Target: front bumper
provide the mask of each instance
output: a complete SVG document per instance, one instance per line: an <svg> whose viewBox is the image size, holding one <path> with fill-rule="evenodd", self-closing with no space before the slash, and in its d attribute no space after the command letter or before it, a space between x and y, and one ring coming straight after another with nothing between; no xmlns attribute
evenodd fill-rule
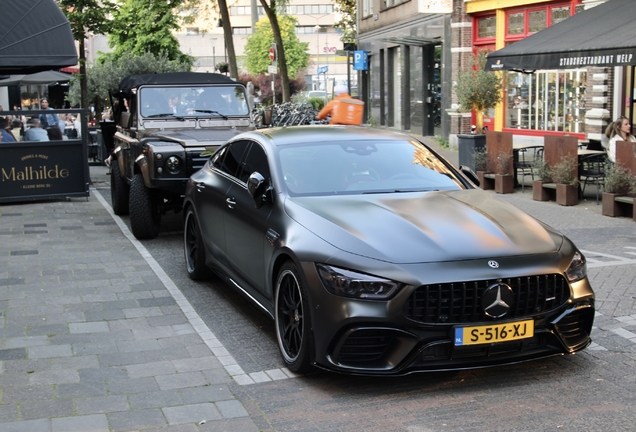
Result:
<svg viewBox="0 0 636 432"><path fill-rule="evenodd" d="M522 362L555 355L570 354L585 348L591 343L590 335L594 318L594 294L586 278L569 286L569 296L560 304L550 309L527 315L503 318L495 321L432 323L417 322L405 316L403 309L416 288L405 289L394 298L386 302L349 299L334 296L321 289L311 289L313 334L315 343L314 360L317 367L350 374L381 375L402 375L420 371L443 371L485 367ZM533 318L535 331L532 338L513 341L478 345L454 346L454 334L456 326L473 326L505 323ZM304 269L308 284L316 288L320 282L308 264Z"/></svg>

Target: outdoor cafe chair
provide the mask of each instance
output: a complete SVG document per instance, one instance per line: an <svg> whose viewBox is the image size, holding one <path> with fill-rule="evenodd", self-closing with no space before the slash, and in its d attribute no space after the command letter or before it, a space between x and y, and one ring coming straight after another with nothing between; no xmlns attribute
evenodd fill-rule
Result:
<svg viewBox="0 0 636 432"><path fill-rule="evenodd" d="M579 178L582 184L581 193L582 197L588 183L596 184L597 188L596 199L596 203L598 206L601 188L604 183L607 158L606 154L602 153L600 154L593 154L580 157L579 162Z"/></svg>

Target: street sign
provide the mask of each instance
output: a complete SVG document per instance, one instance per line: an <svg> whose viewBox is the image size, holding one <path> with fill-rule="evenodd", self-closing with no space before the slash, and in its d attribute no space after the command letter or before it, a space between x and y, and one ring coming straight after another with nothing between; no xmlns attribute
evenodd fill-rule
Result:
<svg viewBox="0 0 636 432"><path fill-rule="evenodd" d="M273 61L276 59L276 55L274 47L270 47L269 52L269 58L272 62Z"/></svg>
<svg viewBox="0 0 636 432"><path fill-rule="evenodd" d="M268 65L268 73L275 74L277 74L278 73L277 68L278 67L274 65L270 65L269 67Z"/></svg>
<svg viewBox="0 0 636 432"><path fill-rule="evenodd" d="M354 63L353 70L365 71L369 69L369 59L368 52L363 50L355 50L354 53Z"/></svg>
<svg viewBox="0 0 636 432"><path fill-rule="evenodd" d="M328 70L328 66L317 67L317 74L323 74L327 72Z"/></svg>

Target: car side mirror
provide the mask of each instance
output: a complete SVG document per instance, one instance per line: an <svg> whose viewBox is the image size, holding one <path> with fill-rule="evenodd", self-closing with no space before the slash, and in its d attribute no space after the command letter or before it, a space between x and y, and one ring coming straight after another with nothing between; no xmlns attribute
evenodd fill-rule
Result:
<svg viewBox="0 0 636 432"><path fill-rule="evenodd" d="M470 167L463 165L460 166L460 171L472 181L475 185L479 187L480 186L480 182L477 176L473 170Z"/></svg>
<svg viewBox="0 0 636 432"><path fill-rule="evenodd" d="M267 182L263 176L258 172L253 172L249 177L247 183L247 189L253 200L256 208L260 208L264 202L268 201L268 196L271 190L269 187Z"/></svg>

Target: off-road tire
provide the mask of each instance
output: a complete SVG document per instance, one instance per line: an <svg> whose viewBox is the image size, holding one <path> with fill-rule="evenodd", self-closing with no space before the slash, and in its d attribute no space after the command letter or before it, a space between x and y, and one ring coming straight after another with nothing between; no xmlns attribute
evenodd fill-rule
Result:
<svg viewBox="0 0 636 432"><path fill-rule="evenodd" d="M110 180L111 192L111 199L113 211L116 215L129 215L129 198L130 188L123 177L121 176L121 172L117 161L116 159L111 162L111 176Z"/></svg>
<svg viewBox="0 0 636 432"><path fill-rule="evenodd" d="M211 270L205 265L206 256L201 233L198 221L192 207L189 207L185 214L184 223L184 247L186 266L189 277L194 280L204 280L210 277Z"/></svg>
<svg viewBox="0 0 636 432"><path fill-rule="evenodd" d="M160 227L161 215L157 207L158 204L155 191L150 189L145 186L142 174L135 174L132 179L130 187L130 200L129 204L131 229L134 236L139 240L152 239L158 236Z"/></svg>

